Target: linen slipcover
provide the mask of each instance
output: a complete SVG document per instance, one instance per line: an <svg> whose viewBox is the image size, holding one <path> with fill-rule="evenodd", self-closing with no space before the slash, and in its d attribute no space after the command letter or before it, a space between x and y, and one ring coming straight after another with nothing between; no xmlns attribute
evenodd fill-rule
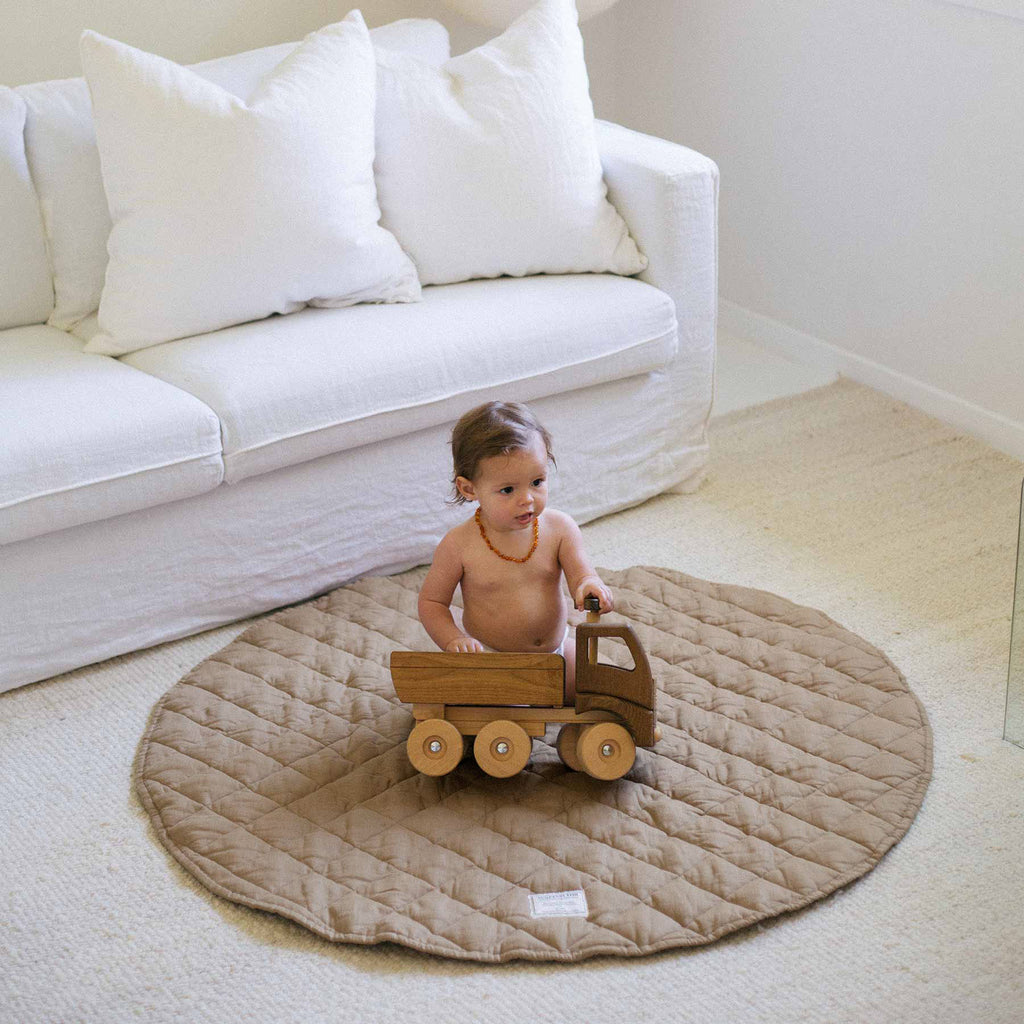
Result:
<svg viewBox="0 0 1024 1024"><path fill-rule="evenodd" d="M450 466L444 463L450 421L288 466L192 496L6 544L0 583L0 691L322 593L362 574L394 572L424 562L452 521L443 503ZM640 278L671 297L677 316L678 349L670 362L655 370L583 388L567 373L567 390L530 401L558 441L558 471L552 498L580 522L634 505L670 488L695 489L708 459L707 424L712 398L715 335L718 171L713 161L687 148L598 122L596 131L609 192L650 262ZM81 150L76 136L50 146L57 163ZM70 204L88 215L94 192ZM556 346L563 324L551 323L551 339ZM594 466L601 465L602 487L593 487ZM61 643L53 643L55 621L61 622ZM54 186L64 182L55 168Z"/></svg>
<svg viewBox="0 0 1024 1024"><path fill-rule="evenodd" d="M211 491L223 481L220 427L214 412L190 394L108 357L83 353L79 339L42 324L7 330L0 335L0 408L4 409L0 440L3 453L3 472L0 476L0 544L7 544ZM12 571L7 551L2 557L8 572Z"/></svg>
<svg viewBox="0 0 1024 1024"><path fill-rule="evenodd" d="M309 459L454 420L472 405L494 398L523 401L649 372L667 365L676 353L676 317L670 298L642 281L610 275L582 274L507 278L424 288L422 302L386 306L362 305L339 310L308 309L132 352L121 361L195 396L216 413L222 426L226 482L232 483Z"/></svg>

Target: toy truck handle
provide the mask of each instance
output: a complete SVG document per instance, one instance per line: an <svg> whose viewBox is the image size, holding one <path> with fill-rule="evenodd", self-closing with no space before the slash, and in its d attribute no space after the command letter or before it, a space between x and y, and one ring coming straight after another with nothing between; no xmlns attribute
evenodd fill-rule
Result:
<svg viewBox="0 0 1024 1024"><path fill-rule="evenodd" d="M652 746L656 741L656 687L648 659L636 634L629 625L603 625L587 621L576 626L576 650L596 651L597 641L600 636L616 637L625 641L634 662L634 668L630 670L582 657L576 659L576 688L575 705L578 712L601 710L614 712L624 720L638 746Z"/></svg>
<svg viewBox="0 0 1024 1024"><path fill-rule="evenodd" d="M583 657L591 665L596 664L598 659L598 642L596 638L592 638L581 645L577 645L577 657ZM595 595L589 594L584 598L583 605L586 612L586 622L591 623L596 623L600 621L600 601ZM580 651L585 652L581 655Z"/></svg>

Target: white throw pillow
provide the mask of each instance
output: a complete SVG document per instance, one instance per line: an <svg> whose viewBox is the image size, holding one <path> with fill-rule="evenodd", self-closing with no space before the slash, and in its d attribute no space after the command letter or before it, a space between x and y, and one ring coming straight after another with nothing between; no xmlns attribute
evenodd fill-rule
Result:
<svg viewBox="0 0 1024 1024"><path fill-rule="evenodd" d="M342 21L311 34L263 80L247 102L182 66L88 31L81 40L82 65L90 89L104 184L113 224L108 243L109 260L99 311L99 331L85 350L113 355L311 305L336 307L364 301L408 301L420 298L415 269L392 235L380 226L373 174L376 61L363 15L354 10Z"/></svg>
<svg viewBox="0 0 1024 1024"><path fill-rule="evenodd" d="M111 226L97 151L88 88L82 77L21 85L15 90L26 102L25 145L32 177L41 205L53 273L54 307L49 324L67 331L98 309L108 259L106 245ZM192 70L246 100L263 77L300 45L293 41L189 65ZM439 22L427 19L405 19L371 29L370 36L375 48L398 49L438 65L451 56L447 32Z"/></svg>
<svg viewBox="0 0 1024 1024"><path fill-rule="evenodd" d="M392 231L415 262L423 285L505 275L609 271L630 276L646 268L646 258L639 252L623 220L608 201L596 139L588 79L574 0L541 0L497 38L438 67L394 52L379 55L376 175L383 225Z"/></svg>

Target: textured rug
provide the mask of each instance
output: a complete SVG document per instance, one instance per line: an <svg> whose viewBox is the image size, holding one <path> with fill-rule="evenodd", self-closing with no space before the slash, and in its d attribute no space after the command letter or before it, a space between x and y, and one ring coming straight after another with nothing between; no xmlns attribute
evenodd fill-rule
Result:
<svg viewBox="0 0 1024 1024"><path fill-rule="evenodd" d="M704 944L754 922L808 905L869 871L911 825L931 774L931 736L922 707L886 656L821 613L761 591L706 582L665 568L635 567L601 574L615 594L615 621L628 620L645 647L657 683L662 739L621 779L606 783L568 769L556 756L554 726L534 750L527 769L508 779L493 779L469 759L444 778L419 775L405 753L412 711L397 700L387 668L391 652L433 646L417 619L416 596L426 570L361 581L263 621L195 668L159 702L141 746L137 788L162 841L181 864L218 895L293 919L330 940L368 944L387 941L462 960L577 960L601 954L635 956L672 947ZM624 647L606 643L602 658L626 657Z"/></svg>
<svg viewBox="0 0 1024 1024"><path fill-rule="evenodd" d="M1020 1024L1024 993L1024 919L1019 911L1024 872L1024 751L1002 740L1022 464L884 395L847 382L737 413L713 423L709 479L695 495L664 496L582 528L594 563L615 568L652 563L781 594L823 612L881 648L906 675L926 708L934 737L934 774L913 827L871 872L807 908L760 922L704 946L632 958L600 957L571 965L548 962L466 963L385 944L332 943L278 914L262 913L215 896L168 855L132 788L132 761L156 701L192 668L218 651L252 623L235 624L0 695L0 1002L0 1019L5 1023L214 1024L240 1020L309 1024L345 1019L363 1024L418 1024L436 1017L460 1024L511 1015L540 1024L665 1024L964 1024Z"/></svg>

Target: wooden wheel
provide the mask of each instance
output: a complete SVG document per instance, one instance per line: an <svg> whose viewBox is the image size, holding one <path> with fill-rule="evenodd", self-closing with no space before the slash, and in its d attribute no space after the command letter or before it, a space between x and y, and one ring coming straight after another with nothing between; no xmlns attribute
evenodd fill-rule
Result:
<svg viewBox="0 0 1024 1024"><path fill-rule="evenodd" d="M487 723L478 733L474 742L474 754L477 762L486 773L494 777L505 778L515 775L527 765L532 749L532 739L519 724L507 720L497 720Z"/></svg>
<svg viewBox="0 0 1024 1024"><path fill-rule="evenodd" d="M577 743L576 753L584 771L597 779L610 780L620 778L632 767L635 757L635 744L631 735L622 725L612 722L599 722L584 727Z"/></svg>
<svg viewBox="0 0 1024 1024"><path fill-rule="evenodd" d="M421 773L432 776L440 776L449 773L459 764L464 752L464 738L457 728L450 722L440 719L428 719L417 724L410 733L407 743L407 751L410 762Z"/></svg>
<svg viewBox="0 0 1024 1024"><path fill-rule="evenodd" d="M577 746L582 727L578 724L567 724L560 729L556 742L556 749L560 759L570 769L578 772L584 770L577 753Z"/></svg>

